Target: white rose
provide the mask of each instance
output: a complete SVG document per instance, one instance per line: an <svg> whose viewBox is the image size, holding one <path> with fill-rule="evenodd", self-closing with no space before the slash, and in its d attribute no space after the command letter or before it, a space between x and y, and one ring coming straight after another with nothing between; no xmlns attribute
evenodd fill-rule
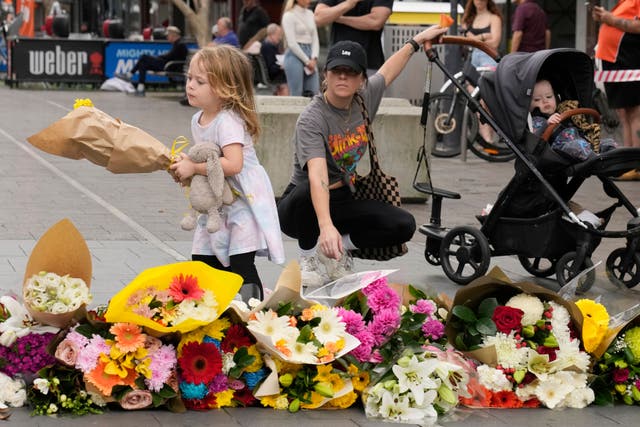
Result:
<svg viewBox="0 0 640 427"><path fill-rule="evenodd" d="M68 313L70 310L71 312L70 307L63 303L58 301L58 302L53 303L49 309L48 312L54 314L59 314Z"/></svg>
<svg viewBox="0 0 640 427"><path fill-rule="evenodd" d="M42 394L47 395L49 391L49 381L46 379L42 378L38 378L33 381L34 388L42 393Z"/></svg>

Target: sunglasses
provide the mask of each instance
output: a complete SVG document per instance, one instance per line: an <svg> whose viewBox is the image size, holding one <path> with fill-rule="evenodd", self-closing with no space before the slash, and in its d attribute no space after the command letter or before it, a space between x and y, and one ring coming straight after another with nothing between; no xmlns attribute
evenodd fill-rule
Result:
<svg viewBox="0 0 640 427"><path fill-rule="evenodd" d="M353 69L353 68L346 66L338 66L328 70L331 72L337 75L343 74L349 77L353 77L357 76L361 74L359 71Z"/></svg>

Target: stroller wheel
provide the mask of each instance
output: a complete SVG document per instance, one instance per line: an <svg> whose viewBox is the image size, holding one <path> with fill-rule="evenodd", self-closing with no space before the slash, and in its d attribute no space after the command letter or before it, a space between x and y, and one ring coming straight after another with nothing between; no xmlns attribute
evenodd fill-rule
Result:
<svg viewBox="0 0 640 427"><path fill-rule="evenodd" d="M529 273L537 277L545 278L555 273L556 268L557 260L549 259L547 258L529 257L522 255L518 255L518 258L523 268Z"/></svg>
<svg viewBox="0 0 640 427"><path fill-rule="evenodd" d="M640 281L640 255L634 252L631 257L627 257L627 248L617 248L608 257L606 261L606 271L610 280L615 283L621 283L628 288L634 288Z"/></svg>
<svg viewBox="0 0 640 427"><path fill-rule="evenodd" d="M430 252L427 248L424 253L426 261L430 264L434 266L440 266L441 262L439 256Z"/></svg>
<svg viewBox="0 0 640 427"><path fill-rule="evenodd" d="M491 255L489 244L486 238L482 232L474 227L467 226L453 227L443 238L440 249L440 260L443 269L448 278L460 285L465 285L477 278L485 274L489 266Z"/></svg>
<svg viewBox="0 0 640 427"><path fill-rule="evenodd" d="M559 285L562 287L568 283L582 271L589 268L593 267L593 263L590 257L585 257L585 258L581 266L574 266L577 255L577 252L568 252L557 261L556 268L556 277ZM595 282L595 270L592 270L581 278L577 286L576 293L582 293L587 292L592 287Z"/></svg>

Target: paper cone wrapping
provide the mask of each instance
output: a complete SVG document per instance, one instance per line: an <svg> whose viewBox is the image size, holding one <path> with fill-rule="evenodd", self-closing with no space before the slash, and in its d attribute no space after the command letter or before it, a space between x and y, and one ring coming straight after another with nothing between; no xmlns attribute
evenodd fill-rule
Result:
<svg viewBox="0 0 640 427"><path fill-rule="evenodd" d="M480 303L486 298L495 297L503 304L512 296L523 293L535 296L544 301L553 301L567 309L575 329L578 333L582 330L583 317L579 309L574 303L564 299L554 292L531 282L524 282L512 283L500 269L495 267L488 275L478 278L457 292L452 303L452 307L463 304L475 312ZM497 359L494 349L489 347L476 350L464 352L469 356L487 365L495 366ZM449 343L455 347L455 338L459 332L451 325L452 314L450 310L447 318L445 330Z"/></svg>
<svg viewBox="0 0 640 427"><path fill-rule="evenodd" d="M171 150L161 142L139 128L127 124L113 117L94 107L79 107L40 132L27 138L32 145L48 153L71 159L86 159L114 173L140 173L166 169L171 161Z"/></svg>
<svg viewBox="0 0 640 427"><path fill-rule="evenodd" d="M72 277L82 279L90 288L92 269L91 255L83 237L69 219L63 219L53 226L42 235L36 244L28 260L23 281L23 290L28 279L42 271L51 272L61 276L68 275ZM81 318L86 311L84 304L76 311L60 314L47 313L36 310L25 301L25 306L33 318L40 323L62 328L70 325L74 318Z"/></svg>
<svg viewBox="0 0 640 427"><path fill-rule="evenodd" d="M188 261L150 268L142 272L131 282L114 296L109 303L105 316L106 322L128 322L143 326L152 331L163 333L181 332L185 333L212 322L224 312L241 287L243 281L242 277L234 273L215 269L200 261ZM128 302L130 297L137 291L147 289L151 287L158 290L165 290L169 288L172 279L180 274L197 276L199 286L203 289L212 291L215 297L217 315L212 319L205 320L187 319L178 324L171 326L164 326L149 318L133 312Z"/></svg>
<svg viewBox="0 0 640 427"><path fill-rule="evenodd" d="M596 350L592 353L595 359L596 360L600 359L604 354L611 344L618 336L623 331L636 326L640 326L640 311L637 305L628 310L632 317L615 325L610 326L605 336L600 343Z"/></svg>

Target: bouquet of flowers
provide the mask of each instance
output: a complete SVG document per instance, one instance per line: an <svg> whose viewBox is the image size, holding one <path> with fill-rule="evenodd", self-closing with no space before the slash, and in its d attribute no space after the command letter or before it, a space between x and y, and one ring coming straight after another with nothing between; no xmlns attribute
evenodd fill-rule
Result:
<svg viewBox="0 0 640 427"><path fill-rule="evenodd" d="M323 364L331 362L357 347L360 343L355 337L346 332L346 324L339 315L338 309L328 307L318 304L302 309L296 308L292 302L279 304L278 310L266 309L252 312L247 323L247 327L256 338L259 343L265 347L274 355L290 363L311 364Z"/></svg>
<svg viewBox="0 0 640 427"><path fill-rule="evenodd" d="M267 374L262 357L256 347L256 343L244 324L236 320L228 313L209 324L183 335L178 346L179 385L185 406L190 409L208 409L239 406L250 406L256 402L252 392L254 388Z"/></svg>
<svg viewBox="0 0 640 427"><path fill-rule="evenodd" d="M13 378L19 376L30 381L34 374L42 368L55 362L55 358L47 352L47 347L56 335L48 331L47 333L30 333L16 339L13 344L8 346L0 345L0 371Z"/></svg>
<svg viewBox="0 0 640 427"><path fill-rule="evenodd" d="M59 364L53 364L40 370L37 377L29 388L27 393L29 405L33 408L32 415L49 415L70 414L75 415L98 414L103 412L102 407L104 403L101 399L94 401L85 388L82 371Z"/></svg>
<svg viewBox="0 0 640 427"><path fill-rule="evenodd" d="M528 283L512 284L485 277L480 279L457 293L447 324L451 344L481 362L477 367L477 384L473 382L472 397L461 401L470 406L506 406L511 407L536 406L538 402L549 408L564 407L583 408L594 400L593 391L587 385L587 374L591 358L581 347L580 341L577 337L580 329L581 316L575 305L564 300L544 288Z"/></svg>
<svg viewBox="0 0 640 427"><path fill-rule="evenodd" d="M241 286L242 279L239 275L214 269L204 263L196 261L178 263L147 269L111 299L105 317L108 322L128 322L138 324L160 333L181 332L188 332L213 321L225 310Z"/></svg>
<svg viewBox="0 0 640 427"><path fill-rule="evenodd" d="M27 401L25 382L21 378L13 379L4 373L0 373L0 420L8 418L8 414L3 412L8 406L13 407L22 407Z"/></svg>
<svg viewBox="0 0 640 427"><path fill-rule="evenodd" d="M437 421L438 416L448 413L458 404L459 393L465 391L468 377L463 366L451 362L448 355L438 349L432 347L418 354L407 348L392 367L376 384L365 389L363 395L366 417L377 418L395 422L432 425Z"/></svg>
<svg viewBox="0 0 640 427"><path fill-rule="evenodd" d="M290 363L277 358L265 357L265 361L272 371L277 374L277 383L267 387L261 386L256 395L263 406L292 412L296 412L301 409L334 408L344 409L350 407L357 399L352 378L358 379L357 368L354 367L347 372L341 371L335 368L331 362L323 365ZM363 387L363 383L358 384Z"/></svg>
<svg viewBox="0 0 640 427"><path fill-rule="evenodd" d="M55 349L55 356L63 364L80 370L94 402L102 402L117 401L123 409L139 409L164 404L169 400L177 397L178 388L176 370L176 353L173 345L163 343L159 339L144 333L138 325L127 323L117 323L99 325L81 324L72 329Z"/></svg>

